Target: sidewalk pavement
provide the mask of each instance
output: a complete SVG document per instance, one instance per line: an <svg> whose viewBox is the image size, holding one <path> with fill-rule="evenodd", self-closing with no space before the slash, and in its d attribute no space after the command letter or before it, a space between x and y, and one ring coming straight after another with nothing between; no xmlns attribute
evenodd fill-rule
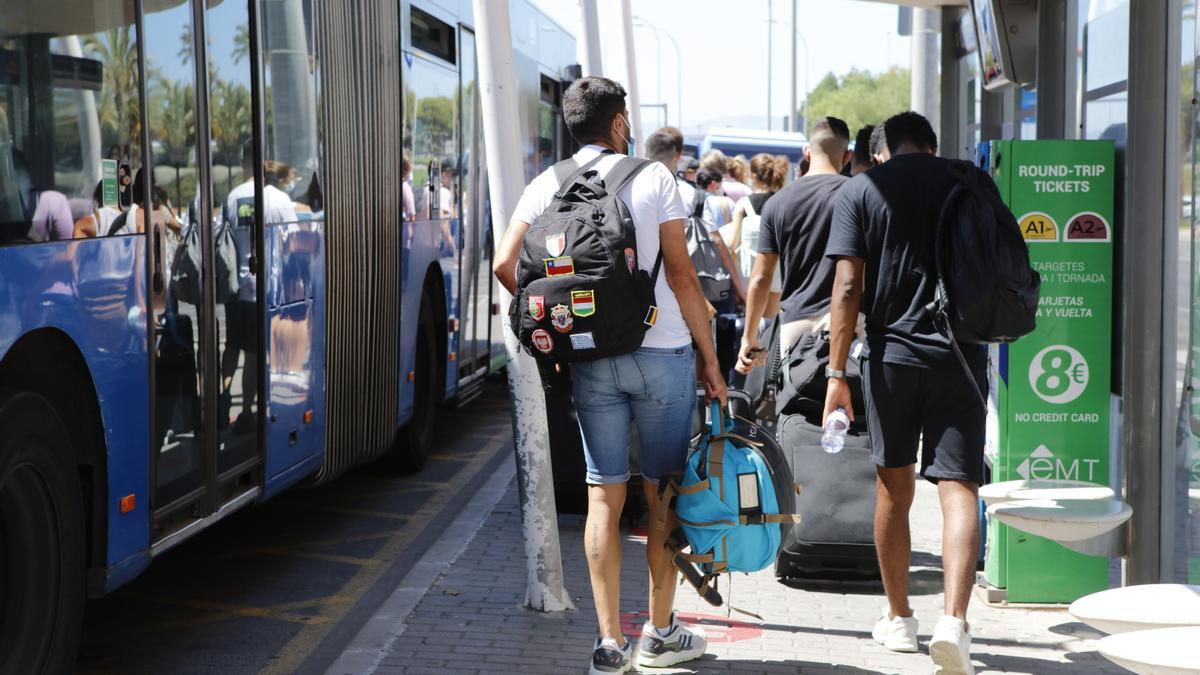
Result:
<svg viewBox="0 0 1200 675"><path fill-rule="evenodd" d="M378 673L585 673L596 626L582 542L583 517L563 516L559 523L566 580L578 611L546 615L523 609L525 566L520 514L515 482L509 482L484 524L452 563L447 560L442 572L406 618L394 617L394 636L378 660ZM643 669L653 673L929 673L933 666L923 648L942 609L940 543L941 520L935 488L920 480L913 515L912 602L920 620L921 654L895 654L872 641L870 629L885 602L880 584L823 583L790 588L775 580L772 568L753 575L735 575L731 593L723 578L720 590L734 605L763 616L763 623L707 606L688 585L678 589L677 608L683 620L704 626L711 642L707 656L676 669ZM1096 632L1074 620L1062 609L992 608L975 597L969 614L974 636L972 652L978 673L1124 673L1095 651ZM622 606L626 635L636 640L645 616L647 583L644 538L626 531L622 569Z"/></svg>

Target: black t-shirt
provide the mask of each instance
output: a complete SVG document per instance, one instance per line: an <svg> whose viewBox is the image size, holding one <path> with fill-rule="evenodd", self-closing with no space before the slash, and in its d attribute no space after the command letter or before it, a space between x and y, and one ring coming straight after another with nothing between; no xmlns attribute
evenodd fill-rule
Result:
<svg viewBox="0 0 1200 675"><path fill-rule="evenodd" d="M865 285L862 308L866 316L867 346L872 353L882 353L883 362L929 368L951 357L949 339L936 329L928 306L934 299L937 280L933 254L936 229L941 209L956 180L948 169L949 160L926 154L902 154L848 181L838 193L826 256L833 257L860 257L865 259ZM986 362L986 348L980 345L960 345L969 362L976 366ZM980 183L995 189L993 180L984 173Z"/></svg>
<svg viewBox="0 0 1200 675"><path fill-rule="evenodd" d="M758 252L779 254L782 274L782 292L781 307L784 322L820 316L829 310L835 265L833 260L825 256L834 210L835 199L840 189L849 179L839 174L819 174L802 177L779 191L763 209Z"/></svg>

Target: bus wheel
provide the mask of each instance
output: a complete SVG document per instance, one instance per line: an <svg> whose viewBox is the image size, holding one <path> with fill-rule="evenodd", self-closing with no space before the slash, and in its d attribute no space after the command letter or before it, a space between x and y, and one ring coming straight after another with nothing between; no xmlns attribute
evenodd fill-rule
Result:
<svg viewBox="0 0 1200 675"><path fill-rule="evenodd" d="M422 469L428 458L432 442L437 408L437 369L444 361L439 354L435 322L430 295L425 291L420 305L415 352L412 417L400 431L394 456L396 467L403 471L414 472Z"/></svg>
<svg viewBox="0 0 1200 675"><path fill-rule="evenodd" d="M81 634L85 593L85 547L84 512L78 475L69 440L58 416L42 397L29 393L0 390L0 673L57 673L74 671Z"/></svg>

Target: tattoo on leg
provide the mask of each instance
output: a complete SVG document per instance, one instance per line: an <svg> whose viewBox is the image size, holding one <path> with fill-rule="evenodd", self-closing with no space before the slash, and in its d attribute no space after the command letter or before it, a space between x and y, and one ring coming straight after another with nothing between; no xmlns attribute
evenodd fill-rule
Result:
<svg viewBox="0 0 1200 675"><path fill-rule="evenodd" d="M594 526L592 530L591 545L591 560L596 561L600 560L599 541L600 526Z"/></svg>

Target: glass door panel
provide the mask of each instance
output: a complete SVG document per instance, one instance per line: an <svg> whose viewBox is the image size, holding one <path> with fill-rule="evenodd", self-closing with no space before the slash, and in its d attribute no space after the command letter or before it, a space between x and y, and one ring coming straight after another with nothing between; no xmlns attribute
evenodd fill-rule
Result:
<svg viewBox="0 0 1200 675"><path fill-rule="evenodd" d="M202 183L197 164L196 110L197 102L193 41L194 29L191 3L184 3L144 14L148 109L148 128L151 144L153 237L166 243L153 250L164 251L160 267L165 285L161 300L155 302L155 409L152 445L154 453L154 483L153 507L157 510L205 488L206 481L206 438L202 401L206 349L203 327L206 320L201 279L203 267L201 208L197 187ZM140 182L135 178L132 191L135 202L130 208L133 213L147 205L135 203L141 196Z"/></svg>
<svg viewBox="0 0 1200 675"><path fill-rule="evenodd" d="M262 307L258 301L258 241L261 235L256 218L255 152L253 144L253 111L251 95L250 21L247 1L212 4L206 12L210 146L214 271L216 275L214 313L216 324L219 392L216 403L218 473L224 473L255 458L259 450L259 395ZM290 209L290 200L283 196L284 206ZM289 178L270 176L271 181Z"/></svg>

